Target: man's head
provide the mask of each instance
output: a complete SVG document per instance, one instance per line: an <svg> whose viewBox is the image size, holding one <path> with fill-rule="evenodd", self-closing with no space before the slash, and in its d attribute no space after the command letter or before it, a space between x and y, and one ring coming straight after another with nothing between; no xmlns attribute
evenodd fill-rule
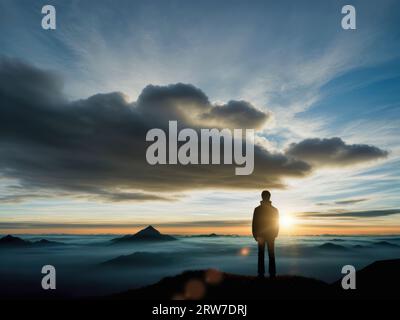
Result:
<svg viewBox="0 0 400 320"><path fill-rule="evenodd" d="M263 201L270 201L271 194L268 190L264 190L263 192L262 190L261 196Z"/></svg>

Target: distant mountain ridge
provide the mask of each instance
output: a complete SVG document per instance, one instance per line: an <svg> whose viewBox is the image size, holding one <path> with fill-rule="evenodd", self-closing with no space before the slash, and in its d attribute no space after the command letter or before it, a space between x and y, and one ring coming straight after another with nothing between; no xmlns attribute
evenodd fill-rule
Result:
<svg viewBox="0 0 400 320"><path fill-rule="evenodd" d="M18 237L15 237L11 235L8 235L1 238L0 239L0 246L13 246L17 247L26 246L30 245L32 243L30 241L24 240Z"/></svg>
<svg viewBox="0 0 400 320"><path fill-rule="evenodd" d="M396 244L394 244L390 242L386 241L379 241L374 243L375 246L386 247L392 247L390 248L400 247Z"/></svg>
<svg viewBox="0 0 400 320"><path fill-rule="evenodd" d="M141 241L167 241L178 240L174 237L169 235L162 234L156 229L153 226L149 225L149 226L132 235L126 235L121 237L115 238L111 240L113 243L125 243Z"/></svg>
<svg viewBox="0 0 400 320"><path fill-rule="evenodd" d="M62 245L64 245L64 243L60 242L52 241L45 239L41 239L37 241L31 241L22 239L22 238L10 235L8 235L1 238L0 239L0 247L15 248L27 247L40 246Z"/></svg>

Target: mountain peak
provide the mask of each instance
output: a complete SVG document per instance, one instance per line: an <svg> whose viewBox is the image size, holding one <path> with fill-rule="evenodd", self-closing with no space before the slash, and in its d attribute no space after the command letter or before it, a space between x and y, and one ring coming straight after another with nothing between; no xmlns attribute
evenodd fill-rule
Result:
<svg viewBox="0 0 400 320"><path fill-rule="evenodd" d="M8 235L1 238L0 239L0 244L7 245L25 245L30 244L30 242L22 239L21 238L10 235Z"/></svg>
<svg viewBox="0 0 400 320"><path fill-rule="evenodd" d="M5 236L2 238L0 240L6 242L11 242L24 241L21 238L10 235L6 235L8 236Z"/></svg>
<svg viewBox="0 0 400 320"><path fill-rule="evenodd" d="M160 232L152 226L150 225L136 233L135 235L144 236L156 236L160 235Z"/></svg>
<svg viewBox="0 0 400 320"><path fill-rule="evenodd" d="M146 241L163 241L176 240L174 237L160 233L157 229L150 225L145 228L139 231L133 235L128 235L118 238L112 239L112 241L117 242L125 242L141 240Z"/></svg>

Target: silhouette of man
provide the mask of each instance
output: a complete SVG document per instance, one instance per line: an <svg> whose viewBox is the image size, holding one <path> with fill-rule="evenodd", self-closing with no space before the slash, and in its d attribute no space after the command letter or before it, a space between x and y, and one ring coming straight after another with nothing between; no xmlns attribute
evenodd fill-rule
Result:
<svg viewBox="0 0 400 320"><path fill-rule="evenodd" d="M264 277L265 269L264 261L265 249L265 244L267 244L269 259L269 273L272 278L276 276L275 253L275 247L274 249L275 239L279 232L279 212L271 203L270 199L271 195L269 191L266 190L261 193L262 200L259 206L255 208L253 216L252 231L254 237L258 244L258 277Z"/></svg>

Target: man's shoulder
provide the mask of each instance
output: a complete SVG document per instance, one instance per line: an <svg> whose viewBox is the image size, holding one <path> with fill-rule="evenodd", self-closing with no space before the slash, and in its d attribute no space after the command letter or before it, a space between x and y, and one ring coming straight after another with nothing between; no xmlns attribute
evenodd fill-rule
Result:
<svg viewBox="0 0 400 320"><path fill-rule="evenodd" d="M267 206L264 206L260 204L256 208L255 206L254 213L259 212L271 212L271 211L275 213L279 213L278 209L275 207L271 205Z"/></svg>
<svg viewBox="0 0 400 320"><path fill-rule="evenodd" d="M271 205L272 208L274 212L279 213L279 210L275 207Z"/></svg>

